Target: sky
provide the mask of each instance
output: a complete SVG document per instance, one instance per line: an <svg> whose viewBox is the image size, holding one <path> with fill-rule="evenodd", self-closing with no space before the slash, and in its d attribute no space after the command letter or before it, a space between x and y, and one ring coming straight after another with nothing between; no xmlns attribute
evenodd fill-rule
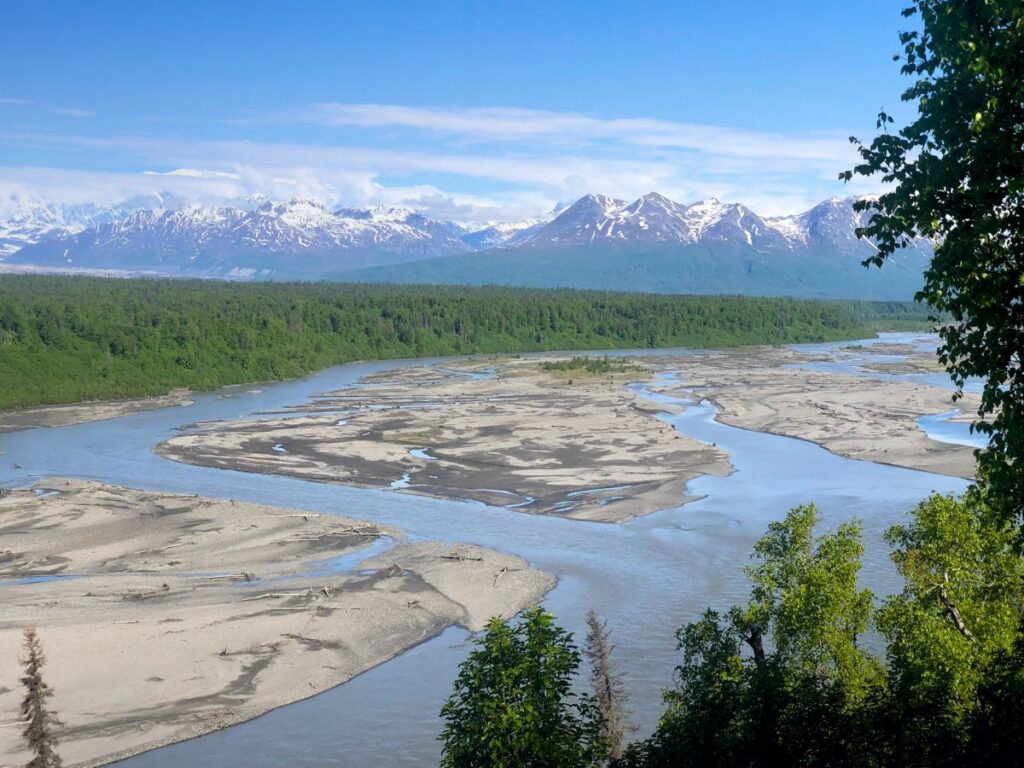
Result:
<svg viewBox="0 0 1024 768"><path fill-rule="evenodd" d="M892 59L904 21L899 0L580 2L278 2L62 2L9 3L4 10L4 48L0 76L0 207L31 195L58 202L112 203L134 195L166 190L194 202L208 203L259 193L276 199L310 195L331 204L409 206L439 218L467 222L529 218L592 191L628 200L654 190L686 204L710 197L746 204L765 215L796 213L827 197L875 191L870 180L844 186L836 177L856 160L848 136L872 137L880 107L905 120L910 114L898 97L907 84Z"/></svg>

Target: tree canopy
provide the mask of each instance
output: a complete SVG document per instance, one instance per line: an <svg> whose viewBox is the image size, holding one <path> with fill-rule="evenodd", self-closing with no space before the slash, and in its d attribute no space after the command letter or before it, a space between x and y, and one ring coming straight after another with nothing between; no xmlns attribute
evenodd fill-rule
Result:
<svg viewBox="0 0 1024 768"><path fill-rule="evenodd" d="M555 625L552 615L538 608L527 610L516 625L494 618L461 668L452 694L440 713L446 722L442 735L444 768L587 768L600 764L608 749L601 735L602 723L592 698L574 693L572 687L581 659L570 634Z"/></svg>
<svg viewBox="0 0 1024 768"><path fill-rule="evenodd" d="M831 532L816 536L817 510L812 504L791 510L783 521L773 523L754 549L758 563L747 571L753 586L748 604L731 608L724 616L711 609L676 634L683 660L675 671L675 687L665 693L666 711L653 737L631 746L623 762L627 766L689 766L862 765L872 750L865 738L868 703L884 682L881 665L858 645L868 627L871 611L871 593L857 585L862 546L859 525L850 522Z"/></svg>
<svg viewBox="0 0 1024 768"><path fill-rule="evenodd" d="M950 315L953 320L942 327L940 358L961 389L970 376L985 379L977 429L992 435L988 447L979 452L980 468L997 507L1004 515L1020 519L1024 509L1024 4L1017 0L917 0L904 11L904 16L919 21L921 28L900 33L902 72L914 79L901 98L917 105L917 118L892 134L888 130L894 118L882 111L876 124L883 132L868 145L853 138L863 162L839 176L849 181L855 175L879 178L890 186L876 199L859 202L858 209L873 211L869 225L858 232L875 241L878 251L869 261L880 265L916 236L930 237L937 245L919 298Z"/></svg>
<svg viewBox="0 0 1024 768"><path fill-rule="evenodd" d="M885 537L893 547L893 560L906 583L901 593L889 597L878 613L878 625L888 644L889 676L893 704L907 761L929 756L932 763L941 764L949 755L960 753L971 736L967 724L973 719L986 720L979 688L985 684L986 677L996 673L995 661L1006 657L1018 641L1024 603L1024 562L1015 549L1013 527L1006 522L993 520L977 490L960 499L936 495L917 506L910 523L891 528Z"/></svg>
<svg viewBox="0 0 1024 768"><path fill-rule="evenodd" d="M1015 528L986 510L983 494L975 491L962 498L936 495L919 504L908 522L887 532L895 565L906 581L903 590L874 608L871 593L856 586L862 551L859 526L849 523L815 536L818 520L814 506L798 507L772 526L753 549L757 562L748 572L752 582L750 601L723 614L710 609L677 633L681 658L661 721L652 737L629 746L620 768L796 766L926 768L1024 764L1018 716L1024 709L1024 627L1024 563L1015 550ZM864 641L871 629L878 629L887 648L884 661L866 651Z"/></svg>

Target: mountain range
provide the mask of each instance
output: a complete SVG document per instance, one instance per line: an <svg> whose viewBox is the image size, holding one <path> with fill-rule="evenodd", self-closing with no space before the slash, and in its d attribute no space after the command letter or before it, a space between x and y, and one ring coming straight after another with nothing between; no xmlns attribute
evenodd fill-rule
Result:
<svg viewBox="0 0 1024 768"><path fill-rule="evenodd" d="M26 246L49 238L66 236L119 219L134 211L180 207L184 202L169 194L157 194L133 197L114 205L79 204L67 205L52 202L36 196L12 194L0 199L0 261Z"/></svg>
<svg viewBox="0 0 1024 768"><path fill-rule="evenodd" d="M66 271L114 270L118 272L238 279L327 279L390 282L496 283L540 287L571 287L689 293L720 293L905 299L914 295L932 251L926 240L915 241L882 273L860 267L874 245L856 237L855 229L865 223L867 214L854 212L854 198L830 198L798 216L762 217L744 205L709 199L687 206L652 192L632 202L591 194L548 216L523 222L495 222L473 227L435 220L413 210L393 208L329 208L317 200L298 198L278 202L255 196L216 206L189 205L168 195L133 199L116 206L57 206L35 199L19 199L0 207L0 256L7 264Z"/></svg>

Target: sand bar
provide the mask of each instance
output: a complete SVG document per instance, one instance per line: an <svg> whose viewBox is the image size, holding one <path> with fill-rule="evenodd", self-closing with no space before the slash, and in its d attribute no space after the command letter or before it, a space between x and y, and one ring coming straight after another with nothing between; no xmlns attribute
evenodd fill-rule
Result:
<svg viewBox="0 0 1024 768"><path fill-rule="evenodd" d="M922 381L886 377L882 365L914 373L934 373L934 355L911 344L887 344L810 353L786 348L759 347L677 356L633 356L628 369L595 376L577 370L549 371L536 359L505 358L435 367L415 366L366 377L360 386L314 397L311 402L253 419L203 425L164 442L157 450L170 459L252 472L292 475L318 481L378 487L448 498L472 499L529 513L550 514L595 521L618 522L688 501L686 482L703 474L725 475L732 471L725 452L685 437L655 417L662 408L635 396L625 385L631 381L655 381L654 388L689 399L711 399L722 409L718 419L731 425L808 440L845 457L970 478L975 468L972 448L932 440L918 427L917 418L960 408L966 413L955 419L969 421L979 402L971 393L954 405L950 391ZM840 364L839 372L800 366ZM671 373L677 378L671 385L657 375Z"/></svg>
<svg viewBox="0 0 1024 768"><path fill-rule="evenodd" d="M162 443L157 450L166 457L185 462L245 471L290 475L318 481L378 487L447 498L469 499L512 508L525 513L550 514L591 521L616 522L686 502L685 483L702 474L727 475L732 469L723 451L686 437L656 418L650 404L628 391L627 382L651 376L651 371L630 366L606 375L591 375L583 371L545 371L537 359L507 359L488 364L480 362L442 369L414 366L364 379L364 386L325 394L291 411L248 420L203 425Z"/></svg>
<svg viewBox="0 0 1024 768"><path fill-rule="evenodd" d="M959 408L965 412L955 420L970 422L979 405L978 395L968 394L954 404L951 391L925 383L800 368L801 364L844 361L851 353L843 349L829 355L810 355L786 349L758 348L682 357L662 363L678 372L680 385L659 388L675 395L710 399L720 407L719 421L735 426L809 440L837 454L854 459L871 461L972 479L975 461L972 448L932 440L917 426L917 418ZM932 355L901 344L897 350L908 358L898 364L902 372L933 373ZM877 371L878 364L862 366L865 372Z"/></svg>
<svg viewBox="0 0 1024 768"><path fill-rule="evenodd" d="M49 659L45 677L56 691L51 703L64 722L60 750L66 765L92 765L230 725L337 685L455 624L479 631L492 615L510 616L538 601L555 582L519 558L472 546L403 540L401 531L353 519L222 500L141 491L78 481L54 479L0 496L0 721L0 766L26 761L15 722L21 694L17 685L22 627L36 624Z"/></svg>
<svg viewBox="0 0 1024 768"><path fill-rule="evenodd" d="M172 406L186 407L193 404L188 390L173 390L166 395L155 397L116 401L91 401L62 405L42 406L4 411L0 411L0 432L14 431L34 427L55 427L111 419L137 412Z"/></svg>

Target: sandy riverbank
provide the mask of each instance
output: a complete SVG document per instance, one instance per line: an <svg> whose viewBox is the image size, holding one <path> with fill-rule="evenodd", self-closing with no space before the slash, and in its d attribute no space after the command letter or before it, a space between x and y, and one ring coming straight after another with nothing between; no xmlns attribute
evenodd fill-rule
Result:
<svg viewBox="0 0 1024 768"><path fill-rule="evenodd" d="M42 406L6 411L0 411L0 432L12 431L34 427L55 427L111 419L137 412L172 406L186 407L193 404L188 390L174 390L163 396L119 401L92 401L62 405Z"/></svg>
<svg viewBox="0 0 1024 768"><path fill-rule="evenodd" d="M554 581L516 557L472 546L404 541L400 531L352 519L230 501L139 491L78 481L48 480L31 489L14 490L0 499L0 713L5 724L15 721L22 691L18 687L21 629L35 623L49 659L45 677L56 691L51 703L64 721L60 750L66 765L92 765L233 724L332 687L455 624L479 630L491 615L509 616L538 601ZM23 763L18 727L0 727L0 765Z"/></svg>
<svg viewBox="0 0 1024 768"><path fill-rule="evenodd" d="M918 418L959 408L967 414L956 419L967 422L978 407L978 395L969 394L954 404L951 391L922 383L797 368L801 364L832 363L849 359L851 351L841 349L829 355L808 354L785 349L757 348L675 358L664 363L679 372L681 386L662 388L671 394L711 399L722 409L718 420L731 425L808 440L842 456L966 478L974 477L973 449L931 440L917 425ZM906 354L905 361L864 365L863 370L890 373L897 366L901 372L933 373L932 356L909 345L888 345L885 354ZM872 346L871 353L883 353Z"/></svg>
<svg viewBox="0 0 1024 768"><path fill-rule="evenodd" d="M491 362L473 362L446 368L411 367L365 379L363 387L328 393L287 413L270 414L258 419L204 425L160 444L158 452L174 460L245 471L291 475L313 480L377 487L448 498L471 499L532 513L551 514L594 521L616 522L686 502L685 483L702 474L726 475L732 470L723 451L685 437L653 416L650 405L629 392L625 383L651 374L633 367L596 376L585 371L544 371L539 360L508 358Z"/></svg>

